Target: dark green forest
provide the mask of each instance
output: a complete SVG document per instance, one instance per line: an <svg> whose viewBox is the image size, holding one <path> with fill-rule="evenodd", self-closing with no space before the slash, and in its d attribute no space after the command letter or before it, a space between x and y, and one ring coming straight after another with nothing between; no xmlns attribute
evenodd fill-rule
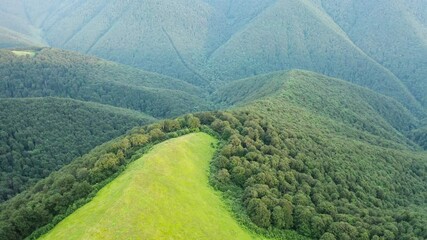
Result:
<svg viewBox="0 0 427 240"><path fill-rule="evenodd" d="M252 222L263 228L293 229L302 234L316 239L329 237L333 235L338 239L375 239L380 237L384 239L410 239L414 237L426 238L425 217L412 210L411 205L426 206L426 168L425 155L373 146L353 139L345 139L324 135L318 132L313 133L302 129L282 128L277 125L250 112L242 112L250 117L243 122L238 121L231 115L222 116L222 120L213 120L211 126L218 131L224 131L222 136L229 137L229 143L222 148L221 154L215 161L217 185L243 205Z"/></svg>
<svg viewBox="0 0 427 240"><path fill-rule="evenodd" d="M0 202L7 200L48 175L53 171L58 170L75 158L84 154L93 148L111 139L123 134L135 126L146 124L154 120L153 118L133 111L97 104L66 99L50 98L0 99Z"/></svg>

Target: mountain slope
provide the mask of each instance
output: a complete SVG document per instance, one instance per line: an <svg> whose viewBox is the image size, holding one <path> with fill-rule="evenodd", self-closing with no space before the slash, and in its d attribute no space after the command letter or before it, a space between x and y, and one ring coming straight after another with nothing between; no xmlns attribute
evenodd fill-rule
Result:
<svg viewBox="0 0 427 240"><path fill-rule="evenodd" d="M427 68L424 60L427 55L427 13L427 4L423 1L405 1L399 0L387 1L383 0L374 2L370 1L343 1L327 0L322 2L322 6L347 33L354 43L375 60L390 70L400 79L423 106L427 106L427 100L426 96L427 82L424 77L427 75Z"/></svg>
<svg viewBox="0 0 427 240"><path fill-rule="evenodd" d="M216 162L216 178L224 192L234 193L231 198L240 203L253 222L263 228L291 228L302 234L316 239L334 236L337 239L367 239L381 237L393 239L414 238L425 238L426 212L417 210L426 208L426 152L419 152L394 144L383 138L351 132L351 124L344 127L337 122L322 118L304 108L284 102L282 98L278 97L257 101L237 110L233 114L238 120L246 119L239 125L228 115L221 117L222 121L212 123L213 128L230 125L234 129L238 129L239 134L234 131L229 143L225 146ZM229 134L225 127L222 134Z"/></svg>
<svg viewBox="0 0 427 240"><path fill-rule="evenodd" d="M344 31L323 12L319 10L309 1L282 0L275 3L259 15L212 55L208 62L208 66L214 70L219 79L233 79L256 75L273 71L296 68L305 69L325 74L334 77L338 77L369 88L396 99L415 112L422 111L420 105L396 76L372 59L350 40Z"/></svg>
<svg viewBox="0 0 427 240"><path fill-rule="evenodd" d="M416 142L426 150L427 150L427 121L425 120L424 119L423 124L421 124L419 128L412 130L410 134L410 138L415 142Z"/></svg>
<svg viewBox="0 0 427 240"><path fill-rule="evenodd" d="M84 154L96 146L112 138L117 137L133 127L153 121L152 117L128 110L120 109L98 104L58 98L27 98L25 99L0 99L0 190L0 202L5 201L56 170L67 164L73 159Z"/></svg>
<svg viewBox="0 0 427 240"><path fill-rule="evenodd" d="M26 36L10 30L2 27L0 27L0 48L26 48L34 46L40 46L43 45L34 40Z"/></svg>
<svg viewBox="0 0 427 240"><path fill-rule="evenodd" d="M364 239L377 238L404 239L409 238L425 238L425 211L418 211L426 207L426 153L416 151L409 145L366 133L351 123L313 113L310 109L286 101L287 96L283 94L274 94L227 112L207 112L184 116L174 120L168 120L134 130L126 135L101 146L56 172L21 194L0 205L0 237L21 239L35 231L32 236L37 237L49 230L62 219L90 200L99 189L114 178L128 163L139 158L151 144L201 129L222 139L224 143L211 166L211 181L229 200L237 217L249 228L270 236L291 238L296 236L294 231L312 238ZM195 198L198 193L192 193Z"/></svg>
<svg viewBox="0 0 427 240"><path fill-rule="evenodd" d="M96 102L141 111L156 117L175 116L196 110L209 109L209 104L201 98L203 91L185 82L156 74L143 71L75 53L52 49L43 49L36 51L33 57L19 56L8 50L1 50L0 55L0 71L1 75L0 84L0 97L37 97L50 96L67 97L76 99Z"/></svg>
<svg viewBox="0 0 427 240"><path fill-rule="evenodd" d="M390 140L390 144L400 143L406 145L413 146L415 145L404 136L412 129L419 125L417 118L403 106L395 100L338 79L331 78L311 72L295 70L286 72L278 72L232 82L216 91L212 98L221 105L227 106L248 104L259 99L275 97L280 98L282 102L303 108L309 111L315 116L328 118L338 123L348 130L340 129L335 132L348 134L352 133L357 135L372 134L382 138ZM349 125L353 129L348 129Z"/></svg>
<svg viewBox="0 0 427 240"><path fill-rule="evenodd" d="M29 20L35 29L42 29L44 39L52 46L76 50L174 77L205 87L222 80L233 80L269 72L296 68L309 70L350 81L396 99L419 117L425 114L425 99L426 89L423 71L426 67L423 60L427 54L425 46L426 42L425 12L426 4L420 1L404 2L400 0L375 2L359 1L302 1L292 0L262 1L258 0L244 1L223 0L219 1L185 0L173 1L88 1L23 1L22 5L14 8L25 8ZM394 34L403 30L404 34Z"/></svg>
<svg viewBox="0 0 427 240"><path fill-rule="evenodd" d="M16 1L0 0L0 48L17 47L42 46L46 44L43 39L40 30L33 25L28 18L25 5L21 0Z"/></svg>
<svg viewBox="0 0 427 240"><path fill-rule="evenodd" d="M33 134L25 135L25 131L0 132L4 143L0 150L8 156L2 158L2 166L13 166L18 179L8 176L5 186L22 193L0 204L0 239L21 239L31 235L37 237L54 227L59 221L92 199L97 191L114 178L132 161L138 159L147 148L164 140L200 130L217 136L223 143L211 165L211 183L225 195L237 217L247 228L268 236L287 237L295 231L307 237L318 239L427 239L427 172L426 136L425 77L426 2L421 0L361 1L233 0L123 1L24 0L0 5L3 15L17 20L5 23L6 44L13 44L13 38L22 38L24 43L31 42L33 33L40 34L50 44L107 58L182 79L176 79L74 53L52 49L0 50L0 101L12 101L2 113L11 126L26 120L25 112L41 111L38 106L51 105L32 99L14 99L41 96L58 96L113 105L145 112L156 117L165 118L195 111L209 110L218 105L231 110L197 113L163 121L133 131L99 147L74 161L27 188L15 189L21 178L27 181L27 169L21 160L14 166L15 158L32 154ZM88 125L89 130L109 126L89 124L113 118L113 122L127 121L128 113L121 114L107 106L91 106L81 103L102 117L75 115L91 121ZM46 109L57 114L67 110L60 123L72 119L75 110L72 103L62 103ZM271 72L291 68L310 69L345 81L306 71ZM38 118L50 127L50 115L45 114ZM26 104L14 104L23 100L32 109L26 110ZM211 90L217 91L206 100ZM6 168L1 177L11 171ZM13 195L7 190L6 199ZM10 29L13 24L22 27Z"/></svg>
<svg viewBox="0 0 427 240"><path fill-rule="evenodd" d="M213 13L207 4L202 1L186 0L172 1L133 1L96 1L86 2L64 1L52 1L51 5L40 11L46 11L46 15L31 15L34 22L41 22L37 26L44 30L47 42L52 46L75 50L146 69L189 81L198 85L206 85L204 78L197 73L195 65L200 60L205 50L206 33L208 34L209 19ZM37 12L41 5L36 1L26 2L29 12Z"/></svg>
<svg viewBox="0 0 427 240"><path fill-rule="evenodd" d="M213 137L203 133L196 133L169 140L157 145L141 158L130 164L124 172L101 190L92 201L78 210L61 222L50 232L39 239L163 239L167 238L180 239L253 239L250 232L240 227L223 205L218 195L209 187L207 171L215 150L211 146L217 142ZM192 189L196 196L187 189ZM94 222L88 226L88 222Z"/></svg>
<svg viewBox="0 0 427 240"><path fill-rule="evenodd" d="M265 228L278 227L295 229L301 234L318 239L333 236L337 239L369 239L380 237L395 239L416 238L425 239L426 212L418 210L426 207L425 197L427 162L427 154L414 145L404 134L420 123L402 105L389 98L339 80L304 71L292 71L285 73L277 73L264 76L233 83L217 94L225 101L238 102L237 93L244 93L239 106L234 108L230 114L219 115L220 121L198 114L204 124L211 123L212 128L221 132L225 136L230 136L230 141L223 149L215 163L217 183L223 191L235 193L230 197L245 207L246 212L254 223ZM280 209L287 209L293 213L286 223L275 220ZM266 90L260 99L253 98L259 88ZM263 78L266 86L261 85Z"/></svg>

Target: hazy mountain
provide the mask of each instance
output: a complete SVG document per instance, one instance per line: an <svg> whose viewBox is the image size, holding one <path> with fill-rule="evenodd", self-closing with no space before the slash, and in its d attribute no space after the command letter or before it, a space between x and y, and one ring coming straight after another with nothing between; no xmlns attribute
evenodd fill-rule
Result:
<svg viewBox="0 0 427 240"><path fill-rule="evenodd" d="M393 72L406 86L422 105L427 107L427 82L426 78L427 74L427 68L425 59L427 55L427 5L425 1L419 0L406 1L400 0L387 1L383 0L373 2L365 0L359 1L342 1L326 0L322 2L323 8L347 34L356 45L376 61Z"/></svg>
<svg viewBox="0 0 427 240"><path fill-rule="evenodd" d="M0 48L15 47L40 46L46 44L42 38L42 34L39 29L34 26L30 21L27 15L27 11L25 6L22 1L16 1L0 0Z"/></svg>
<svg viewBox="0 0 427 240"><path fill-rule="evenodd" d="M273 71L297 68L311 70L350 81L395 98L413 112L421 116L426 107L425 59L427 55L426 44L425 3L421 1L383 1L379 2L357 1L303 1L291 0L261 1L257 0L247 1L208 1L196 0L162 1L87 1L21 1L15 4L8 4L0 9L22 19L19 25L24 27L26 22L32 23L27 28L40 30L43 38L49 45L84 52L188 81L200 86L205 86L212 82L237 79ZM6 21L2 26L12 28ZM29 35L30 30L21 30Z"/></svg>

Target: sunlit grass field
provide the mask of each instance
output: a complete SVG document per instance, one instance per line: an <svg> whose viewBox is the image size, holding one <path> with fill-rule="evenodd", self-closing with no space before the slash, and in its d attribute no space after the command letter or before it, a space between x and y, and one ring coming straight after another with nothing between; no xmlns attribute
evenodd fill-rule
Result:
<svg viewBox="0 0 427 240"><path fill-rule="evenodd" d="M15 50L11 52L17 56L28 56L32 57L35 56L36 53L33 51L27 50L29 51L21 51Z"/></svg>
<svg viewBox="0 0 427 240"><path fill-rule="evenodd" d="M208 177L209 163L213 156L215 149L211 146L218 141L205 133L196 133L166 141L157 145L148 153L128 166L125 172L101 190L92 201L78 210L60 223L50 232L40 239L251 239L255 237L237 223L222 201L220 195L208 184Z"/></svg>

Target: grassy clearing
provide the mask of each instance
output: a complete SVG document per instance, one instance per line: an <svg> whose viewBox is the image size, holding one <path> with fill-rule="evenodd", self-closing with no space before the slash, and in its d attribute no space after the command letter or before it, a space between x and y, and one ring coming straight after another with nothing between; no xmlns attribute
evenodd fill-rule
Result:
<svg viewBox="0 0 427 240"><path fill-rule="evenodd" d="M21 51L15 50L13 51L12 52L12 53L19 57L24 56L34 57L36 53L33 51Z"/></svg>
<svg viewBox="0 0 427 240"><path fill-rule="evenodd" d="M208 176L209 162L212 158L215 150L211 145L216 143L215 138L203 133L196 133L169 140L157 145L148 153L138 160L129 165L126 171L100 191L92 201L78 210L60 223L50 232L40 239L250 239L255 238L248 231L240 227L227 209L218 193L208 185Z"/></svg>

